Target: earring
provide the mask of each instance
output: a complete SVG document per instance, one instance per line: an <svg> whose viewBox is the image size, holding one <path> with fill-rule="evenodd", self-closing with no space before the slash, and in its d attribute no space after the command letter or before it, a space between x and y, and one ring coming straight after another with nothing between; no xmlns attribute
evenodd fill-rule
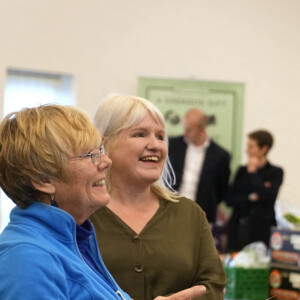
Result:
<svg viewBox="0 0 300 300"><path fill-rule="evenodd" d="M55 200L54 194L52 194L50 195L51 199L51 206L58 207L58 206Z"/></svg>

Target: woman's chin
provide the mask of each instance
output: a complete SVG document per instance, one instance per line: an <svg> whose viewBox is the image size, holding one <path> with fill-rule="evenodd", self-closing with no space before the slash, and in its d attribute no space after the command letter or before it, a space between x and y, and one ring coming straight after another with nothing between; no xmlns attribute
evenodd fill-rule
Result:
<svg viewBox="0 0 300 300"><path fill-rule="evenodd" d="M110 202L111 198L109 194L107 192L105 196L101 196L101 198L99 197L96 202L97 209L101 207L105 206Z"/></svg>

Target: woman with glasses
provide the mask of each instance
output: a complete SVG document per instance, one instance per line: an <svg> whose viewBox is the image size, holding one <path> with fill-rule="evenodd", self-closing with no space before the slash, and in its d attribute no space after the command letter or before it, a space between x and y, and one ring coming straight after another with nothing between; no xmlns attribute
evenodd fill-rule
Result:
<svg viewBox="0 0 300 300"><path fill-rule="evenodd" d="M108 205L97 210L90 218L95 228L102 255L106 265L124 291L128 293L136 300L148 300L160 295L172 294L197 285L206 286L207 293L195 299L219 300L224 298L223 290L226 283L226 276L217 252L208 222L204 212L197 204L190 200L179 196L165 187L170 181L171 174L168 160L166 131L163 117L159 110L150 102L141 98L130 96L115 95L105 100L99 105L94 121L101 135L105 137L104 147L106 153L112 160L112 166L107 172L106 186L111 197L111 201Z"/></svg>
<svg viewBox="0 0 300 300"><path fill-rule="evenodd" d="M101 137L88 118L76 108L53 105L47 105L34 108L28 108L9 114L0 125L0 186L16 205L10 216L10 222L0 236L0 291L1 299L85 299L132 299L123 292L105 267L98 250L92 225L86 218L97 209L111 201L105 186L105 171L111 164L111 160L100 152Z"/></svg>

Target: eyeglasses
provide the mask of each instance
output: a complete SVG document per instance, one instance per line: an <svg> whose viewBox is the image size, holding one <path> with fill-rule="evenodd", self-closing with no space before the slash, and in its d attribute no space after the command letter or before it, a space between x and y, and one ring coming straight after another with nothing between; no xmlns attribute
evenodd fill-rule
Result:
<svg viewBox="0 0 300 300"><path fill-rule="evenodd" d="M100 163L101 159L101 157L104 153L104 146L102 145L98 148L97 148L86 154L72 157L71 156L72 160L74 158L85 158L90 157L92 161L93 164L98 165Z"/></svg>

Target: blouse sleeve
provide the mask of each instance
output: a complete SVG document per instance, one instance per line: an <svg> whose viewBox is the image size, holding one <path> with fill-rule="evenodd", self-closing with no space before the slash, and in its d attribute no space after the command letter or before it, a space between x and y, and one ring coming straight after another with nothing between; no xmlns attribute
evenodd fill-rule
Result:
<svg viewBox="0 0 300 300"><path fill-rule="evenodd" d="M210 226L205 216L205 214L199 207L198 226L198 232L199 236L194 239L198 241L198 245L197 250L195 254L198 257L196 258L198 262L196 265L194 278L191 286L198 285L203 285L206 287L207 291L205 295L195 298L200 300L218 300L223 299L224 295L224 289L227 281L226 274L215 245Z"/></svg>

